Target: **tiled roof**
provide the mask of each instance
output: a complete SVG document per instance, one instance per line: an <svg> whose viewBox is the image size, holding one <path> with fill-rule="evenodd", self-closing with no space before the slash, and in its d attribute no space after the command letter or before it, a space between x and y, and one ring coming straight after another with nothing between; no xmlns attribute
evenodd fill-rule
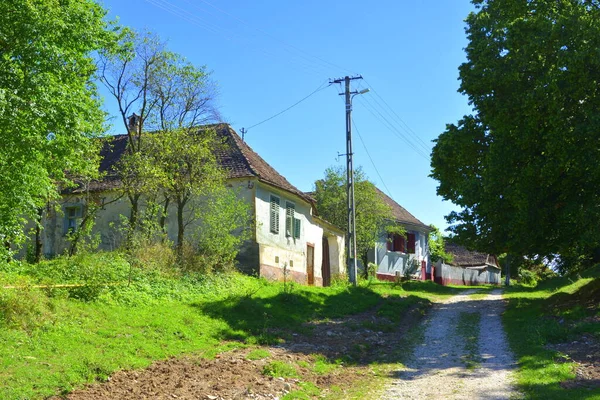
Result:
<svg viewBox="0 0 600 400"><path fill-rule="evenodd" d="M446 252L452 255L453 259L450 264L452 265L465 267L474 266L490 265L498 267L498 264L495 256L487 254L469 250L463 246L457 244L446 240L445 247Z"/></svg>
<svg viewBox="0 0 600 400"><path fill-rule="evenodd" d="M409 224L426 229L429 231L430 227L419 220L409 212L403 207L396 202L382 191L377 188L376 189L379 195L387 205L391 207L393 215L396 220L401 223Z"/></svg>
<svg viewBox="0 0 600 400"><path fill-rule="evenodd" d="M280 174L246 144L228 124L217 124L200 127L199 130L208 129L216 129L218 135L226 145L216 151L218 161L228 174L228 178L235 178L256 177L261 181L294 194L312 204L315 200L291 184ZM117 163L125 152L127 144L127 135L116 135L106 139L101 150L101 158L100 171L106 174L102 181L90 184L89 190L96 191L113 189L121 185L115 167Z"/></svg>

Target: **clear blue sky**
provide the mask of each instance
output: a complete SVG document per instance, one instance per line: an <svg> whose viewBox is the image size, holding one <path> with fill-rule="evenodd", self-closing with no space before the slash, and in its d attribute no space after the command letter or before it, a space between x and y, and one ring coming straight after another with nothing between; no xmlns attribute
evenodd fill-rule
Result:
<svg viewBox="0 0 600 400"><path fill-rule="evenodd" d="M353 113L355 166L361 166L373 182L423 222L446 228L444 217L454 207L436 195L436 182L429 177L431 141L444 131L446 125L471 112L466 98L458 93L458 67L465 59L464 48L467 43L464 31L464 19L473 8L468 0L409 1L405 0L286 1L192 0L103 0L111 19L118 17L121 24L140 30L151 30L167 41L170 49L181 54L196 65L206 65L220 89L219 104L224 119L238 131L256 124L287 108L333 78L359 74L366 80L352 82L352 89L370 88L372 92L355 97ZM252 148L299 189L309 191L330 165L345 165L345 157L336 158L338 153L345 153L345 110L340 85L333 85L318 92L284 114L248 130L246 140ZM106 97L106 110L114 110L113 99ZM112 131L122 133L124 128L116 121Z"/></svg>

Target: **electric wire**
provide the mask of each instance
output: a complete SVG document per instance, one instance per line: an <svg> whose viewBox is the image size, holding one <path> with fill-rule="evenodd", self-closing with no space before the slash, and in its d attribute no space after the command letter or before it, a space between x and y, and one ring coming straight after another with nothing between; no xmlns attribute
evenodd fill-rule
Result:
<svg viewBox="0 0 600 400"><path fill-rule="evenodd" d="M323 63L331 66L337 69L342 70L348 72L352 74L356 74L355 72L330 62L320 57L311 54L295 46L285 42L273 35L263 30L252 25L240 18L226 11L219 8L206 0L199 0L226 15L259 32L267 36L285 46L291 48L295 50L319 61ZM185 1L189 3L189 0L183 0Z"/></svg>
<svg viewBox="0 0 600 400"><path fill-rule="evenodd" d="M328 81L324 81L319 87L306 96L301 99L285 109L275 114L270 117L255 124L247 128L245 128L246 132L253 128L271 120L284 113L301 103L315 94L331 86L331 84L324 86Z"/></svg>
<svg viewBox="0 0 600 400"><path fill-rule="evenodd" d="M415 133L412 129L396 112L385 100L377 91L373 85L365 78L362 78L368 86L370 90L372 90L376 97L377 97L386 105L388 110L391 111L396 118L405 128L405 130L409 131L420 143L423 148L429 153L431 150L431 144L428 144L420 138L421 137ZM376 99L374 100L378 103Z"/></svg>
<svg viewBox="0 0 600 400"><path fill-rule="evenodd" d="M228 41L232 41L246 47L250 47L259 52L274 59L288 63L292 69L313 75L322 76L322 67L312 61L295 57L293 60L280 57L274 53L256 45L245 37L225 28L207 22L201 17L185 9L166 0L145 0L146 2L164 10L182 19L207 31L223 38ZM299 65L303 68L298 68Z"/></svg>
<svg viewBox="0 0 600 400"><path fill-rule="evenodd" d="M376 165L373 160L360 132L354 121L355 120L352 120L352 124L360 140L367 155L381 182L388 194L390 198L394 198L393 197L390 190L386 184Z"/></svg>
<svg viewBox="0 0 600 400"><path fill-rule="evenodd" d="M430 160L427 154L413 143L411 139L409 138L403 133L378 110L372 106L366 96L361 96L359 101L365 108L368 111L397 137L404 141L409 147L415 151L415 153L427 160Z"/></svg>

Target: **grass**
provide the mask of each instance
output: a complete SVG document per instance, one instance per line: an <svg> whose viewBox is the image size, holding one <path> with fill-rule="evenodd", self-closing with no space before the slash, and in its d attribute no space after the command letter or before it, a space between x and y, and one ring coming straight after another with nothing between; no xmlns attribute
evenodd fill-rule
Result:
<svg viewBox="0 0 600 400"><path fill-rule="evenodd" d="M594 322L584 317L600 316L600 265L590 270L579 279L572 279L565 277L548 280L533 288L529 287L515 286L506 290L505 297L509 301L503 317L503 321L511 347L518 359L519 367L517 374L517 382L520 390L530 399L556 400L561 399L600 399L600 388L590 390L583 388L563 388L560 383L575 378L575 364L571 362L564 362L564 357L558 352L551 349L552 344L561 343L574 340L583 333L593 335L600 341L600 324L596 318Z"/></svg>
<svg viewBox="0 0 600 400"><path fill-rule="evenodd" d="M379 307L378 312L392 323L401 323L406 311L416 306L423 310L431 300L450 296L457 291L427 282L407 282L400 288L388 283L362 283L357 287L341 284L326 288L294 286L292 290L284 290L283 285L233 273L210 275L182 275L174 271L133 268L117 253L99 253L67 259L60 258L35 266L17 263L0 266L0 286L15 285L22 289L0 289L0 381L0 399L37 399L70 392L86 383L106 380L114 371L147 367L153 361L189 353L196 353L209 358L221 352L244 346L279 343L293 332L304 332L308 321L340 318ZM310 369L315 374L327 374L341 367L337 361L317 356ZM359 398L368 392L374 383L373 377L369 375L358 379L359 385L351 390L343 388L344 396ZM67 284L84 284L80 287L36 289L35 284ZM250 359L269 358L268 351L256 349L247 354ZM326 394L334 398L343 389L332 387ZM313 397L314 388L308 386L300 391ZM282 366L274 364L269 373L281 373ZM372 328L390 329L383 325Z"/></svg>
<svg viewBox="0 0 600 400"><path fill-rule="evenodd" d="M479 355L479 344L480 324L481 316L479 312L463 312L460 313L456 328L456 333L463 338L464 347L466 351L465 355L461 357L467 369L476 369L481 363L481 359Z"/></svg>

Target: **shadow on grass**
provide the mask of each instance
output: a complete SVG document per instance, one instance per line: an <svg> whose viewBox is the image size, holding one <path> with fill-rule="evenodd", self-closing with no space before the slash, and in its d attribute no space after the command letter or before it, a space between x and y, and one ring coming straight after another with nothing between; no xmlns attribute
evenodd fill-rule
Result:
<svg viewBox="0 0 600 400"><path fill-rule="evenodd" d="M596 341L600 340L600 322L596 317L600 309L600 278L593 279L572 293L560 292L548 294L574 282L566 278L558 278L543 283L536 288L510 288L511 295L503 320L511 346L518 359L519 365L519 387L529 398L549 400L556 399L593 399L600 398L600 387L585 387L586 382L582 380L574 380L576 364L571 364L571 355L554 350L556 345L567 343L576 346L587 346L583 351L586 355L584 362L592 362L596 359L600 360L600 354L595 354L590 350L591 346L578 339L584 333L595 335ZM561 386L562 381L567 383L566 387Z"/></svg>
<svg viewBox="0 0 600 400"><path fill-rule="evenodd" d="M358 364L365 364L379 361L398 362L400 355L395 353L407 330L418 323L426 308L431 304L428 300L415 296L384 296L368 288L362 287L352 287L334 294L312 290L298 290L291 293L277 293L270 296L237 296L217 301L193 304L204 314L227 323L228 328L219 333L224 339L244 341L248 343L279 345L291 351L307 354L322 354L330 360L341 360L347 363Z"/></svg>

